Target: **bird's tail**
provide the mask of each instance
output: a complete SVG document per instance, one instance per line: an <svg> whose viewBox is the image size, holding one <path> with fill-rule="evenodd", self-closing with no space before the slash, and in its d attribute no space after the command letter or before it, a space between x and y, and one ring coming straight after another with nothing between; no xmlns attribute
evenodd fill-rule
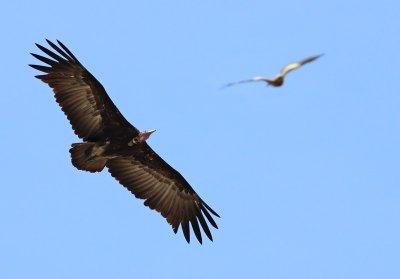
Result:
<svg viewBox="0 0 400 279"><path fill-rule="evenodd" d="M107 162L107 158L100 155L103 150L101 146L96 145L96 143L73 143L70 150L72 163L77 169L92 172L98 172L102 171L105 166Z"/></svg>

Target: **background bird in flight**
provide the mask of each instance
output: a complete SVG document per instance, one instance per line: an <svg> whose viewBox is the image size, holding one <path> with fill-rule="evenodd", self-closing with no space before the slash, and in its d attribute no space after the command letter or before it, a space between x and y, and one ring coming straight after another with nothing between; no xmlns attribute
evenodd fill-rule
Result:
<svg viewBox="0 0 400 279"><path fill-rule="evenodd" d="M289 72L298 68L305 64L313 61L317 59L323 55L324 54L319 54L321 55L312 56L304 59L298 62L293 63L289 64L283 68L279 74L275 78L271 79L264 77L257 76L249 79L236 82L229 83L224 86L223 88L229 87L237 84L250 82L257 81L263 81L267 83L267 85L270 85L274 87L278 87L283 85L285 75L289 73Z"/></svg>

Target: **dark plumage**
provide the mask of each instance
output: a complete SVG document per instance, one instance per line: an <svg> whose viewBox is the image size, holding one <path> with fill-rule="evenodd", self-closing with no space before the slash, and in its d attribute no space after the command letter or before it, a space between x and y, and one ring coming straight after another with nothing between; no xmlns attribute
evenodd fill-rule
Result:
<svg viewBox="0 0 400 279"><path fill-rule="evenodd" d="M96 79L61 42L57 41L59 46L47 40L54 52L38 44L36 46L51 58L31 53L33 56L48 65L29 65L45 74L35 76L49 85L53 90L57 102L69 120L74 131L84 142L72 144L70 151L73 165L78 169L97 173L107 167L112 176L130 191L138 198L145 199L145 205L161 213L176 233L181 225L186 241L190 242L190 224L199 242L202 243L201 227L208 238L212 241L212 236L206 220L214 227L218 228L210 213L218 217L220 216L204 202L179 172L173 168L154 152L146 142L146 140L154 130L141 132L127 121L109 97L104 88Z"/></svg>

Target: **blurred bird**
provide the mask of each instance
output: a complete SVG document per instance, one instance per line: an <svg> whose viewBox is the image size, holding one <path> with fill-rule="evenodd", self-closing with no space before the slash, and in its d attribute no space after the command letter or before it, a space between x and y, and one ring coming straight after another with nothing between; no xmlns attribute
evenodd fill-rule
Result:
<svg viewBox="0 0 400 279"><path fill-rule="evenodd" d="M301 61L289 64L283 68L279 74L275 78L271 79L263 77L257 76L250 79L230 83L226 84L223 88L229 87L240 83L244 83L256 81L263 81L267 83L267 85L273 86L274 87L278 87L283 85L285 75L289 73L289 72L298 68L305 64L313 61L317 59L323 55L324 54L319 54L321 55L312 56L302 60Z"/></svg>

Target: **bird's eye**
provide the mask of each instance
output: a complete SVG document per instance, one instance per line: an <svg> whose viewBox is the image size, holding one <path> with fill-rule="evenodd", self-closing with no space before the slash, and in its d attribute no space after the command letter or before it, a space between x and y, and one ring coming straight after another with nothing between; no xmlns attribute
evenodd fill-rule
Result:
<svg viewBox="0 0 400 279"><path fill-rule="evenodd" d="M136 137L132 139L128 144L128 146L132 146L138 143L139 141L140 140Z"/></svg>

